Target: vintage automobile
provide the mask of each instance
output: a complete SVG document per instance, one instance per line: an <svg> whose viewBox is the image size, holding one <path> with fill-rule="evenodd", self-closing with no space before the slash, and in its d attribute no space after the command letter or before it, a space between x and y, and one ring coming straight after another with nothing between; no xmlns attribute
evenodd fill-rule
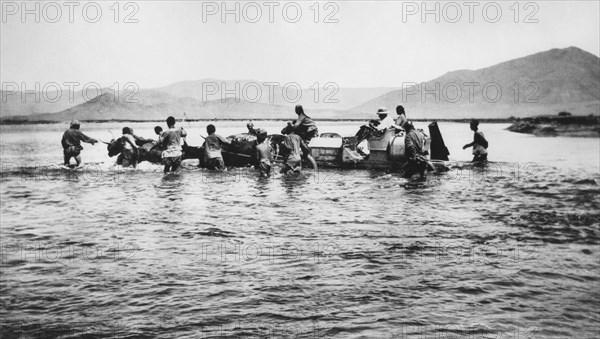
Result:
<svg viewBox="0 0 600 339"><path fill-rule="evenodd" d="M363 126L355 136L343 137L336 133L324 133L320 136L312 139L309 145L312 156L319 167L350 168L379 169L401 169L406 162L404 145L405 131L391 128L382 132L371 129L367 126ZM431 160L447 161L449 153L445 145L437 124L435 121L429 125L430 136L425 135L425 147L431 155ZM360 147L366 143L367 147ZM420 129L419 133L425 133Z"/></svg>

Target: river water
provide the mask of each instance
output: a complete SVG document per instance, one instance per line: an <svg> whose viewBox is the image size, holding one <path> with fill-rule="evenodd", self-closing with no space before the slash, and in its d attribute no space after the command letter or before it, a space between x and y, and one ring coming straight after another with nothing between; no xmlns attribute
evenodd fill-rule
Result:
<svg viewBox="0 0 600 339"><path fill-rule="evenodd" d="M470 151L461 148L473 138L467 124L439 123L451 155L450 170L416 186L392 172L357 170L307 170L299 175L261 179L250 169L217 173L196 169L190 159L179 174L164 176L159 165L142 164L137 172L114 169L103 145L84 145L85 170L72 172L56 169L63 157L59 139L67 125L1 126L1 243L0 310L2 338L216 338L221 337L388 338L595 338L600 328L600 227L599 222L600 142L593 138L540 138L505 131L506 124L481 124L481 128L488 139L491 164L485 168L469 167ZM83 124L82 131L104 141L118 135L123 124ZM359 128L355 122L320 123L320 131L352 134ZM206 122L182 123L189 133L188 144L199 146ZM217 132L225 136L244 131L243 122L217 122ZM140 136L153 137L152 123L129 124ZM282 122L256 122L257 126L277 133Z"/></svg>

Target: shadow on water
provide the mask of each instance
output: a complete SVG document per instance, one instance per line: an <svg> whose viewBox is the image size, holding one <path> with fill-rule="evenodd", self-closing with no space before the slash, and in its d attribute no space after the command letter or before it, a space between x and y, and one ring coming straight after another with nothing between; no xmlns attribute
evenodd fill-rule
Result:
<svg viewBox="0 0 600 339"><path fill-rule="evenodd" d="M274 177L264 177L256 175L256 176L250 179L251 186L256 192L254 196L263 198L268 196L271 192L272 187L275 183Z"/></svg>
<svg viewBox="0 0 600 339"><path fill-rule="evenodd" d="M306 187L309 183L313 177L312 173L305 171L298 173L289 174L281 175L281 185L285 190L289 194L297 193L305 191Z"/></svg>
<svg viewBox="0 0 600 339"><path fill-rule="evenodd" d="M163 174L162 179L162 184L165 185L172 186L171 183L175 183L176 185L180 185L182 181L181 182L183 175L180 170L176 172L172 172Z"/></svg>

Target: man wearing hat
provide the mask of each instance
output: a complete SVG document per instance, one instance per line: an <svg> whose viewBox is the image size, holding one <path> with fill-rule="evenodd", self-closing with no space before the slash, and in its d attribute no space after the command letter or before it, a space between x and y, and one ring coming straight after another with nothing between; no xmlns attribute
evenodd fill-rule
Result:
<svg viewBox="0 0 600 339"><path fill-rule="evenodd" d="M383 130L387 129L391 127L395 127L395 124L392 118L389 116L388 111L386 107L380 107L377 112L378 118L379 116L380 123L376 128L379 130Z"/></svg>
<svg viewBox="0 0 600 339"><path fill-rule="evenodd" d="M81 158L80 153L83 148L81 145L81 142L91 143L93 145L98 142L97 140L89 137L84 134L80 131L80 124L78 120L73 120L70 124L70 128L64 132L61 142L63 148L64 158L64 165L69 166L70 161L71 157L74 157L76 161L76 167L79 167L81 164Z"/></svg>

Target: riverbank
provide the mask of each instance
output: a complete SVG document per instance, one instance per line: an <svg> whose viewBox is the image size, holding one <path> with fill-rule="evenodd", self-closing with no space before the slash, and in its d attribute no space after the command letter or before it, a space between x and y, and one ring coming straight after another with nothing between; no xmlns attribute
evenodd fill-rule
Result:
<svg viewBox="0 0 600 339"><path fill-rule="evenodd" d="M512 132L529 134L533 134L537 136L558 136L581 137L600 137L600 116L543 116L528 118L516 119L507 129Z"/></svg>

